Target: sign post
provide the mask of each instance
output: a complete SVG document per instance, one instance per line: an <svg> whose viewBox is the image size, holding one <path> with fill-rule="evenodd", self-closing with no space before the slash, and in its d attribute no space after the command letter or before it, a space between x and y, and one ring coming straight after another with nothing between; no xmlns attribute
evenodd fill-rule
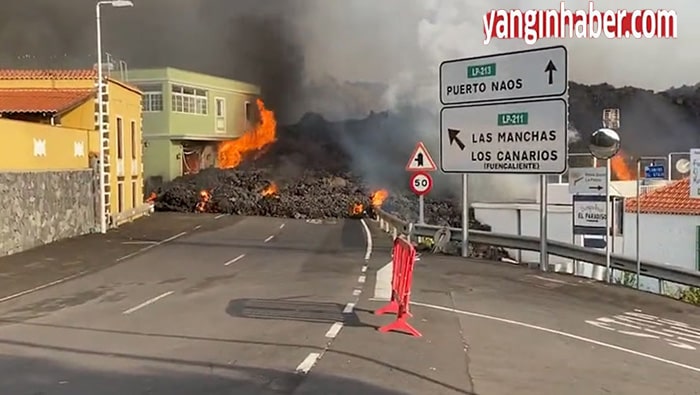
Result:
<svg viewBox="0 0 700 395"><path fill-rule="evenodd" d="M410 188L419 198L419 224L425 224L424 213L424 196L433 188L432 179L428 173L437 170L437 166L421 140L416 146L406 166L406 170L413 173L410 179Z"/></svg>
<svg viewBox="0 0 700 395"><path fill-rule="evenodd" d="M446 61L440 65L440 99L443 106L440 119L440 167L444 173L459 173L463 175L462 199L463 203L463 257L468 253L468 173L509 174L540 174L540 235L541 239L540 268L547 271L547 174L564 174L568 165L568 54L564 45L543 48Z"/></svg>
<svg viewBox="0 0 700 395"><path fill-rule="evenodd" d="M690 150L690 159L689 157L690 165L690 198L700 198L700 149L695 148Z"/></svg>

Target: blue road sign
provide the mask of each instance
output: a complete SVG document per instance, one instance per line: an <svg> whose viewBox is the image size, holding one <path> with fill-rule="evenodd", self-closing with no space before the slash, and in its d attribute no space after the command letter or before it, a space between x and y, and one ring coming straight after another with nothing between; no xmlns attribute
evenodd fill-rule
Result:
<svg viewBox="0 0 700 395"><path fill-rule="evenodd" d="M645 178L648 179L665 179L665 166L663 165L650 165L645 167Z"/></svg>

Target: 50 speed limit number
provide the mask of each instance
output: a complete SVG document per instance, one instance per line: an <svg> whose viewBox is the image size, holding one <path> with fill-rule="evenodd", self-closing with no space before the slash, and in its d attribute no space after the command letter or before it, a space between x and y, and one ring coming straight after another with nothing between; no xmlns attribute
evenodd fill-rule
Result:
<svg viewBox="0 0 700 395"><path fill-rule="evenodd" d="M419 196L425 195L429 193L433 186L433 182L432 178L429 173L425 172L416 172L411 175L410 180L410 188L412 192Z"/></svg>

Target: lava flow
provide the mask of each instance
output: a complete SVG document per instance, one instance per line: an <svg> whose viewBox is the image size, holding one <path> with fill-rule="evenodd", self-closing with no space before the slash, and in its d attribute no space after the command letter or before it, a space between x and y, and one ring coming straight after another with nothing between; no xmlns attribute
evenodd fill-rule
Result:
<svg viewBox="0 0 700 395"><path fill-rule="evenodd" d="M277 195L277 194L279 190L277 186L274 182L271 182L266 188L261 191L261 195L264 197L272 196Z"/></svg>
<svg viewBox="0 0 700 395"><path fill-rule="evenodd" d="M389 194L387 190L381 189L376 191L371 195L371 205L375 208L380 208L385 200L388 198Z"/></svg>
<svg viewBox="0 0 700 395"><path fill-rule="evenodd" d="M228 169L237 167L243 160L245 154L261 150L276 141L276 130L277 124L274 112L266 108L263 101L257 98L257 105L260 117L260 121L254 129L246 131L243 135L236 139L219 143L217 157L217 168Z"/></svg>
<svg viewBox="0 0 700 395"><path fill-rule="evenodd" d="M360 203L354 203L351 208L351 215L354 216L358 216L363 214L364 210L364 205Z"/></svg>

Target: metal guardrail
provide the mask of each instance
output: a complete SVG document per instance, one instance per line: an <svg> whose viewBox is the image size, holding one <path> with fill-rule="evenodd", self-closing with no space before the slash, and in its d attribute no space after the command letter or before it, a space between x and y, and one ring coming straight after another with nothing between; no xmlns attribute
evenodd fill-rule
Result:
<svg viewBox="0 0 700 395"><path fill-rule="evenodd" d="M474 230L469 230L469 243L489 245L510 249L530 251L540 251L540 239L536 237L494 233ZM661 280L700 288L700 272L693 271L665 264L642 261L640 271L641 275ZM395 237L400 234L404 234L410 237L432 237L443 227L431 225L419 225L404 221L397 217L382 210L378 210L377 213L381 227ZM604 252L556 241L548 240L548 254L605 267L606 263L606 256ZM636 259L615 254L611 254L611 268L634 274L638 273ZM461 228L449 228L452 241L461 241Z"/></svg>

